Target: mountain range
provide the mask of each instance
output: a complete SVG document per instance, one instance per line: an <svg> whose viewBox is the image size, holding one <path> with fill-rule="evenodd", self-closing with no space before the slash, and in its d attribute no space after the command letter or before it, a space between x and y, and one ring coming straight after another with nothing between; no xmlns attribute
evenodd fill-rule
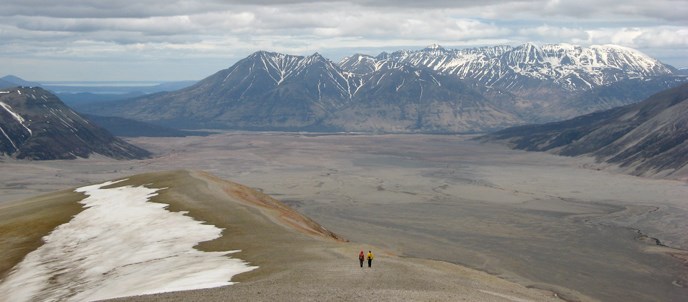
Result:
<svg viewBox="0 0 688 302"><path fill-rule="evenodd" d="M91 114L129 118L174 127L267 130L395 132L404 133L465 133L490 131L521 124L560 120L596 111L637 102L659 91L678 85L687 80L676 69L633 49L611 45L583 47L566 44L536 45L528 43L516 47L500 46L455 50L449 50L436 45L414 51L399 51L371 56L358 54L347 57L336 63L318 54L299 56L263 51L257 52L187 88L143 96L123 101L76 106L77 110Z"/></svg>
<svg viewBox="0 0 688 302"><path fill-rule="evenodd" d="M503 142L515 149L521 149L531 151L544 151L566 156L591 155L602 161L617 165L635 175L675 174L688 173L688 83L659 93L639 103L615 108L582 116L569 120L541 125L530 125L510 128L490 134L482 138L482 140Z"/></svg>
<svg viewBox="0 0 688 302"><path fill-rule="evenodd" d="M570 91L589 89L614 83L624 79L649 77L674 73L676 69L633 49L614 45L593 45L588 48L569 44L550 44L539 47L530 42L516 47L506 46L496 46L457 50L449 50L435 44L419 51L401 51L379 54L374 60L390 60L407 63L414 66L424 66L443 73L456 75L463 79L471 79L486 86L514 90L528 88L531 81L540 81Z"/></svg>
<svg viewBox="0 0 688 302"><path fill-rule="evenodd" d="M107 131L84 118L65 105L53 94L39 87L17 87L0 91L0 155L9 156L20 159L74 159L78 157L88 157L94 153L117 159L136 159L150 157L150 153L113 136Z"/></svg>

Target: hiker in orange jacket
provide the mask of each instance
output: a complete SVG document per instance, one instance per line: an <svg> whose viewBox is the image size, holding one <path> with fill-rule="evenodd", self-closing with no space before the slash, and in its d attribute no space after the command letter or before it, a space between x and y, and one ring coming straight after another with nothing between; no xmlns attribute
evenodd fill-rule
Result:
<svg viewBox="0 0 688 302"><path fill-rule="evenodd" d="M368 265L368 267L371 267L372 263L372 261L374 257L373 253L370 250L367 255Z"/></svg>
<svg viewBox="0 0 688 302"><path fill-rule="evenodd" d="M361 250L359 256L360 267L363 267L364 260L365 258L363 250Z"/></svg>

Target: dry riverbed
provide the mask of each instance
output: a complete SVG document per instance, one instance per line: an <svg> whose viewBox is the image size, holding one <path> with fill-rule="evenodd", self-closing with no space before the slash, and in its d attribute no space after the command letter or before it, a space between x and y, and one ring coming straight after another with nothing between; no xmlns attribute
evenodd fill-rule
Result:
<svg viewBox="0 0 688 302"><path fill-rule="evenodd" d="M0 164L0 204L65 188L85 185L143 172L183 169L201 170L253 187L288 204L332 231L350 240L378 247L392 255L445 261L435 265L460 270L454 263L477 269L526 286L553 291L570 300L639 301L680 301L688 297L688 281L684 250L688 248L688 200L688 186L684 182L640 178L587 168L595 165L589 159L570 158L508 150L500 146L480 144L462 136L406 135L306 135L294 133L251 133L231 132L205 137L169 138L138 138L131 141L157 153L156 158L140 161L117 161L100 158L73 161L23 162L7 160ZM332 261L358 251L358 246L333 248L321 252ZM317 261L302 261L300 265L316 270ZM351 268L346 263L336 273L346 275ZM299 291L327 290L305 285ZM377 274L381 271L362 272L354 270L351 274ZM351 275L366 279L385 275ZM250 292L251 288L238 286L234 290ZM390 265L405 258L390 258ZM389 286L401 281L389 279Z"/></svg>

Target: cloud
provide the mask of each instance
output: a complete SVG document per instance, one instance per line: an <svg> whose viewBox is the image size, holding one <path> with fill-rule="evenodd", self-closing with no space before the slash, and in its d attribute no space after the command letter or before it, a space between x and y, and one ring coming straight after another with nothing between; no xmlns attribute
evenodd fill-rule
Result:
<svg viewBox="0 0 688 302"><path fill-rule="evenodd" d="M584 28L580 27L576 28L564 26L554 26L545 24L538 26L521 28L518 32L519 36L523 39L531 38L531 41L546 43L555 43L563 41L575 41L578 43L589 40L589 33Z"/></svg>
<svg viewBox="0 0 688 302"><path fill-rule="evenodd" d="M0 15L10 16L15 15L38 16L62 18L143 18L160 16L189 15L240 9L244 7L317 7L335 10L350 7L369 9L382 8L387 11L412 10L410 11L427 10L458 9L465 10L473 16L488 16L494 18L507 18L561 16L585 19L612 16L628 16L678 22L685 24L688 7L680 0L627 0L623 1L613 0L485 0L481 1L467 0L350 0L346 1L316 0L209 0L202 1L178 0L158 1L160 0L114 1L84 0L62 0L58 6L51 0L5 0Z"/></svg>
<svg viewBox="0 0 688 302"><path fill-rule="evenodd" d="M166 17L154 17L142 19L122 18L99 19L95 18L66 19L46 18L42 17L28 18L24 17L18 19L15 25L18 29L37 32L70 32L76 34L90 32L134 32L152 36L157 35L178 35L201 30L193 24L188 16L168 16Z"/></svg>
<svg viewBox="0 0 688 302"><path fill-rule="evenodd" d="M635 38L634 43L638 47L646 48L669 47L681 47L688 48L688 28L664 27L660 27L643 31Z"/></svg>
<svg viewBox="0 0 688 302"><path fill-rule="evenodd" d="M587 42L591 44L618 44L636 48L646 48L679 47L688 48L688 29L679 27L667 26L644 28L639 27L629 28L609 28L588 30L589 38Z"/></svg>
<svg viewBox="0 0 688 302"><path fill-rule="evenodd" d="M668 58L677 62L681 59L675 50L688 48L688 22L684 16L688 14L688 6L673 0L644 1L580 0L575 1L553 0L474 1L462 0L395 1L387 0L316 1L294 0L271 1L215 0L200 1L188 0L147 0L127 1L63 0L56 6L52 0L5 0L0 15L0 40L4 42L0 52L0 62L9 67L17 59L34 60L67 60L136 61L143 66L147 60L169 60L184 58L205 66L210 62L234 60L260 49L297 54L324 53L342 55L346 53L414 48L436 43L451 47L464 47L503 44L518 44L530 41L538 43L606 44L610 43L637 48L650 54L671 54Z"/></svg>

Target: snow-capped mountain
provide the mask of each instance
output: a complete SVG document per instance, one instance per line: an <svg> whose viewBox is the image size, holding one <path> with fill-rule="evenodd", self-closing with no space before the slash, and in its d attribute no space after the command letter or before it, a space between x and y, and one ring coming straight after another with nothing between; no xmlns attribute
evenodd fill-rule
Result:
<svg viewBox="0 0 688 302"><path fill-rule="evenodd" d="M173 126L234 128L239 129L345 131L422 132L472 132L498 128L522 122L520 118L508 112L502 111L457 77L439 74L430 69L392 61L379 61L365 74L344 71L340 66L318 54L307 56L295 56L263 51L259 51L238 62L230 68L220 71L189 88L170 93L153 95L114 104L110 107L80 108L85 112L103 115L114 115ZM362 55L361 60L369 59Z"/></svg>
<svg viewBox="0 0 688 302"><path fill-rule="evenodd" d="M502 109L517 115L530 122L541 122L559 120L637 102L657 92L684 82L686 78L675 73L676 69L633 49L612 45L601 45L584 47L567 44L550 44L539 47L529 42L519 46L495 46L455 50L447 49L435 44L424 49L413 51L403 50L390 53L382 53L375 57L366 57L363 61L361 54L343 59L340 64L342 68L352 73L362 74L385 62L428 68L440 74L453 75L472 83L487 98L499 105ZM627 83L633 83L629 90Z"/></svg>
<svg viewBox="0 0 688 302"><path fill-rule="evenodd" d="M686 81L685 76L673 75L675 69L632 49L615 46L594 46L586 48L564 44L538 46L527 44L516 47L503 46L450 50L434 45L418 51L400 51L372 56L359 54L345 58L337 64L319 55L299 56L259 51L188 88L172 92L150 95L111 104L79 107L80 111L97 115L123 117L175 127L262 130L370 131L385 132L480 132L526 123L559 120L640 101L652 94Z"/></svg>
<svg viewBox="0 0 688 302"><path fill-rule="evenodd" d="M346 57L339 62L339 65L342 69L351 73L360 75L365 74L371 73L377 70L377 66L381 64L379 63L384 61L368 55L360 54L356 54L352 56Z"/></svg>
<svg viewBox="0 0 688 302"><path fill-rule="evenodd" d="M80 108L85 112L133 118L143 121L151 121L176 127L208 127L252 129L301 129L319 125L320 121L335 111L349 103L360 83L341 70L336 64L316 53L309 56L296 56L271 52L259 51L238 62L229 68L220 71L200 81L191 87L173 92L152 95L115 103L110 106L97 106Z"/></svg>
<svg viewBox="0 0 688 302"><path fill-rule="evenodd" d="M457 132L476 132L499 128L523 122L520 118L509 112L502 110L472 87L457 77L440 74L426 68L421 68L390 61L382 61L372 66L373 72L363 75L358 75L362 84L358 89L351 104L338 112L326 122L339 128L351 131L397 132L424 132L428 133Z"/></svg>
<svg viewBox="0 0 688 302"><path fill-rule="evenodd" d="M586 90L628 79L643 78L672 74L675 69L634 49L613 45L596 45L585 47L567 44L549 44L539 47L530 42L516 47L506 46L498 46L453 50L445 49L438 45L432 45L419 51L398 51L390 54L383 53L370 60L373 65L379 60L391 60L417 66L424 66L445 74L455 75L463 79L473 80L483 85L507 89L516 89L527 88L532 81L547 83L569 91ZM341 66L349 71L356 72L345 65ZM350 62L353 58L345 58L343 62Z"/></svg>
<svg viewBox="0 0 688 302"><path fill-rule="evenodd" d="M0 155L9 156L22 159L73 159L79 157L87 157L94 153L118 159L144 158L150 156L149 152L125 142L113 136L105 130L88 121L63 104L56 96L41 88L13 87L14 88L0 90Z"/></svg>

